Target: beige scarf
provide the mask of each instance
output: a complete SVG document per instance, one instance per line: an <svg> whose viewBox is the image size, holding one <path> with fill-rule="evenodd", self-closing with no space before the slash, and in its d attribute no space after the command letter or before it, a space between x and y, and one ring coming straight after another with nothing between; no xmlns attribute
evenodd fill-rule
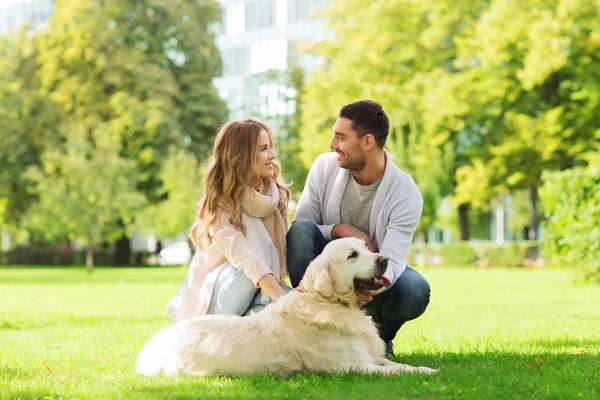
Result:
<svg viewBox="0 0 600 400"><path fill-rule="evenodd" d="M282 214L285 214L285 210L280 210L277 208L280 196L278 187L273 181L268 185L262 184L260 191L256 191L248 186L244 189L242 200L242 208L245 213L253 217L261 218L269 235L273 242L278 252L280 265L280 280L287 276L286 255L286 243L285 239L287 226Z"/></svg>

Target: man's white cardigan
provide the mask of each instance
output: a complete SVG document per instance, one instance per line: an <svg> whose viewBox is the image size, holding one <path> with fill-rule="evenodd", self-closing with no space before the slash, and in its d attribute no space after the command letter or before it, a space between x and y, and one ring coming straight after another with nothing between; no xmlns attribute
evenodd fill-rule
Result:
<svg viewBox="0 0 600 400"><path fill-rule="evenodd" d="M419 190L411 177L392 163L389 153L384 150L386 161L385 172L377 192L370 214L369 236L379 253L390 258L385 276L394 284L406 268L406 258L413 235L421 216L423 203L423 199ZM304 190L296 210L294 221L310 220L316 223L327 241L331 241L331 232L334 225L341 223L340 210L342 197L351 171L338 167L336 152L321 154L313 164L309 172Z"/></svg>

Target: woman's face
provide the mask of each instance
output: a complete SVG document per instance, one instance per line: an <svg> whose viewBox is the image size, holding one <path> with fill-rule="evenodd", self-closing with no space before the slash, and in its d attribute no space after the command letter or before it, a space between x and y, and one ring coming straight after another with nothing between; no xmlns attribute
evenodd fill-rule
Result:
<svg viewBox="0 0 600 400"><path fill-rule="evenodd" d="M274 173L274 166L273 162L276 157L271 147L270 140L268 133L263 129L260 134L259 141L259 151L256 160L256 164L261 178L272 178Z"/></svg>

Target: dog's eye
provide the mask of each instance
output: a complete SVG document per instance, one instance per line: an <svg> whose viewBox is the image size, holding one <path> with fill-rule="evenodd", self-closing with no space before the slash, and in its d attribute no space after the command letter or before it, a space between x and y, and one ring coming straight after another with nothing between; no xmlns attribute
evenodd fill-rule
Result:
<svg viewBox="0 0 600 400"><path fill-rule="evenodd" d="M348 257L348 259L350 259L358 257L358 252L354 250L355 251L352 251Z"/></svg>

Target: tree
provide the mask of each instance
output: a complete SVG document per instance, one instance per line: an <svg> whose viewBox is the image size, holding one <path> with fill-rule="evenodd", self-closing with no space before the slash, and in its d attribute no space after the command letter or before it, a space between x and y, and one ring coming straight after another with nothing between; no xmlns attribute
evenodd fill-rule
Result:
<svg viewBox="0 0 600 400"><path fill-rule="evenodd" d="M21 218L31 203L35 201L35 197L29 193L26 181L22 179L22 173L29 167L38 163L42 152L56 143L56 135L58 124L58 108L45 94L40 91L39 66L36 61L38 50L35 45L35 40L26 27L5 38L0 38L0 144L0 201L3 205L0 210L2 226L17 227Z"/></svg>
<svg viewBox="0 0 600 400"><path fill-rule="evenodd" d="M220 73L221 61L207 26L218 18L219 9L214 1L197 2L188 0L104 1L79 0L57 2L55 12L49 22L49 32L39 35L39 61L42 90L59 105L61 122L68 129L76 127L85 131L93 148L97 132L107 135L120 145L120 157L133 162L138 174L137 187L151 205L164 201L165 192L160 190L163 184L160 180L161 170L172 148L183 149L200 160L204 159L211 138L225 118L226 110L224 103L217 95L211 79ZM116 243L116 264L128 264L130 253L125 221L120 221L123 235ZM64 137L70 137L70 132L64 132Z"/></svg>
<svg viewBox="0 0 600 400"><path fill-rule="evenodd" d="M589 66L599 63L600 29L597 24L600 13L600 7L597 3L580 0L566 0L554 2L540 0L531 2L497 1L481 16L470 38L460 43L458 64L463 67L461 74L486 77L482 85L473 88L479 92L470 98L489 109L495 110L501 121L491 133L494 137L487 151L478 155L474 164L464 167L457 191L466 192L461 188L477 185L486 193L526 190L530 192L531 212L528 238L535 239L538 222L538 189L543 171L551 169L567 169L579 164L583 154L592 150L600 120L600 71Z"/></svg>
<svg viewBox="0 0 600 400"><path fill-rule="evenodd" d="M323 58L322 66L308 79L300 135L303 163L308 168L317 154L327 150L331 134L330 129L341 105L363 98L370 98L380 102L389 115L392 123L390 141L387 147L394 161L414 177L425 199L425 205L421 229L428 229L437 218L437 210L443 197L451 194L454 186L454 171L463 164L468 163L470 146L479 146L481 142L470 138L476 135L476 123L451 116L453 112L465 112L469 109L461 105L461 100L436 89L442 85L448 86L456 84L448 77L456 72L453 62L456 57L455 38L469 31L481 13L488 5L487 1L452 3L444 1L371 1L367 7L361 0L333 1L329 14L329 24L335 33L335 39L316 46L315 52ZM460 205L461 221L467 221L467 203ZM431 106L434 96L440 102L450 100L449 104ZM462 238L469 238L465 231Z"/></svg>
<svg viewBox="0 0 600 400"><path fill-rule="evenodd" d="M94 144L90 144L89 133L83 124L67 127L64 150L54 149L47 150L42 156L41 165L30 167L24 176L32 182L32 189L39 200L29 208L24 221L25 226L38 231L48 238L61 238L65 236L72 240L78 239L87 247L86 265L90 272L94 266L93 255L94 245L104 240L114 240L122 234L122 222L128 225L133 221L134 217L146 204L144 196L137 191L137 172L135 163L120 156L121 148L120 143L104 131L98 130L91 133Z"/></svg>
<svg viewBox="0 0 600 400"><path fill-rule="evenodd" d="M215 0L202 1L184 0L109 1L105 0L105 8L110 18L109 25L123 37L124 44L131 48L140 50L148 60L168 71L176 84L172 91L173 99L179 112L178 117L180 135L184 138L186 150L201 160L205 159L215 133L227 117L227 110L224 102L219 96L212 82L213 78L220 75L222 71L222 62L212 34L209 29L210 25L220 20L222 10Z"/></svg>
<svg viewBox="0 0 600 400"><path fill-rule="evenodd" d="M172 151L167 160L162 167L160 177L162 185L157 196L162 199L157 203L150 206L141 214L137 224L141 230L150 230L159 237L170 238L187 229L195 219L195 205L203 195L203 169L196 157L181 149Z"/></svg>

